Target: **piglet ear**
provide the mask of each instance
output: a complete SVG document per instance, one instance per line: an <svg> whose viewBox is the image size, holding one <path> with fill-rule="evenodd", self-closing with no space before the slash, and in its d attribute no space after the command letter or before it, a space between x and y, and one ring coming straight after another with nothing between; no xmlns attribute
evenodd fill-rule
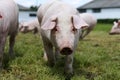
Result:
<svg viewBox="0 0 120 80"><path fill-rule="evenodd" d="M113 24L116 25L117 23L118 22L114 21Z"/></svg>
<svg viewBox="0 0 120 80"><path fill-rule="evenodd" d="M120 27L120 20L118 20L118 27Z"/></svg>
<svg viewBox="0 0 120 80"><path fill-rule="evenodd" d="M55 16L53 16L47 20L41 27L41 29L46 30L50 30L54 28L56 26L57 22L57 17Z"/></svg>
<svg viewBox="0 0 120 80"><path fill-rule="evenodd" d="M72 22L73 20L73 24L76 29L83 29L86 28L84 29L88 28L88 24L79 16L77 15L73 15L72 20L73 18Z"/></svg>

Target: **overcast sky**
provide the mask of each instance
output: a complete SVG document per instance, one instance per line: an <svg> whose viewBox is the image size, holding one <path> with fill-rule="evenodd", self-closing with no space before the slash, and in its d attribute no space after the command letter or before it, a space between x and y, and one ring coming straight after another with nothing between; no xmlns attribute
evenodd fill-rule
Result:
<svg viewBox="0 0 120 80"><path fill-rule="evenodd" d="M37 5L42 4L50 0L16 0L14 1L24 6L29 7L32 5ZM92 0L61 0L71 4L76 7L78 7Z"/></svg>

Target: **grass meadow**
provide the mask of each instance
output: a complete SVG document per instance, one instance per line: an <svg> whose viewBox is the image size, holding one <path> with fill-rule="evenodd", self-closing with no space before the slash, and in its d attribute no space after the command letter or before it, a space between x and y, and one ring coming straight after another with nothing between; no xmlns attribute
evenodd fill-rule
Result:
<svg viewBox="0 0 120 80"><path fill-rule="evenodd" d="M120 35L109 35L109 32L112 26L112 24L97 24L96 28L87 36L84 39L80 41L74 55L74 65L73 63L74 71L74 76L70 79L73 80L120 80ZM0 80L65 80L64 71L64 58L62 58L57 62L55 66L51 68L51 67L48 66L46 61L44 61L42 57L43 55L43 45L41 39L38 35L34 35L31 33L23 34L21 33L20 32L16 38L16 43L14 47L15 57L14 59L8 59L8 41L7 41L5 49L4 60L4 69L0 74Z"/></svg>

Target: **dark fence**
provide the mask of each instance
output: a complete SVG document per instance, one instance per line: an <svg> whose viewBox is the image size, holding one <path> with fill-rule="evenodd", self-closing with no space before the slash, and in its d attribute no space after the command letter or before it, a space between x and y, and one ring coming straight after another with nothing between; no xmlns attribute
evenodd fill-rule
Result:
<svg viewBox="0 0 120 80"><path fill-rule="evenodd" d="M109 23L112 24L115 20L117 23L118 19L98 19L98 21L97 19L98 23Z"/></svg>

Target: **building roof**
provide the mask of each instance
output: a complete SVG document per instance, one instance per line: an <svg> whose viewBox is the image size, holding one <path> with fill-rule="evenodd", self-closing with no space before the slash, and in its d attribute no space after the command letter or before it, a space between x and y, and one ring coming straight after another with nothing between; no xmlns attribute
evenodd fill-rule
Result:
<svg viewBox="0 0 120 80"><path fill-rule="evenodd" d="M86 9L97 8L120 8L120 0L94 0L90 2L78 8L82 9Z"/></svg>
<svg viewBox="0 0 120 80"><path fill-rule="evenodd" d="M25 10L30 10L30 8L22 6L23 5L17 4L19 9L20 10L27 11Z"/></svg>

